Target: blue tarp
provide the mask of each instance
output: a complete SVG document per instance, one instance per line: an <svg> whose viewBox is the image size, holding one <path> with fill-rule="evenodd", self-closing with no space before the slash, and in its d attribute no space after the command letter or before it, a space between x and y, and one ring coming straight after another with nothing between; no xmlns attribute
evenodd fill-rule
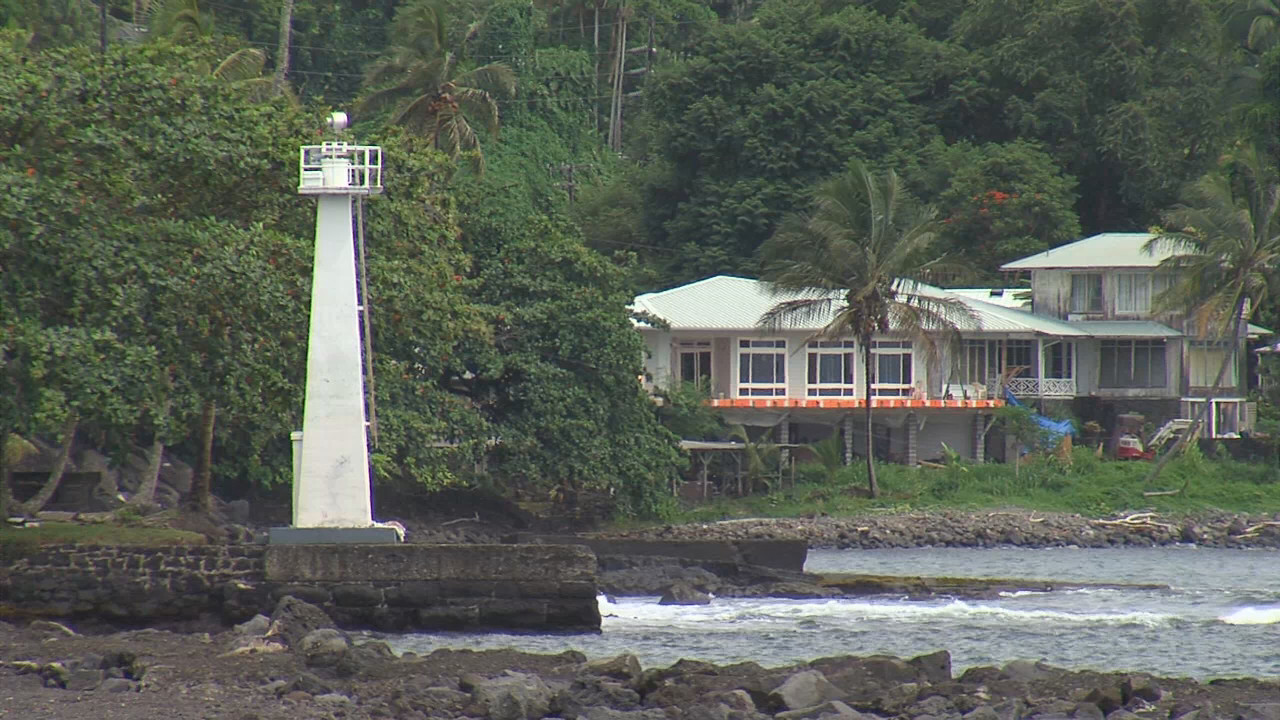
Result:
<svg viewBox="0 0 1280 720"><path fill-rule="evenodd" d="M1036 422L1047 432L1050 445L1056 445L1063 435L1074 435L1074 427L1070 420L1057 421L1033 412L1033 416ZM1006 387L1005 392L1006 403L1011 406L1025 407Z"/></svg>

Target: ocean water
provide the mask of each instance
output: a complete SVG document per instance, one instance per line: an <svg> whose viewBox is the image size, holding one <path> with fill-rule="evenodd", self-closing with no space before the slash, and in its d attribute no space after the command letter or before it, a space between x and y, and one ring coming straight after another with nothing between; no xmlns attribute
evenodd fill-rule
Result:
<svg viewBox="0 0 1280 720"><path fill-rule="evenodd" d="M1169 590L1083 589L1008 593L990 600L943 598L921 601L882 595L848 600L716 599L708 606L661 606L656 597L600 598L602 633L569 635L444 633L392 635L387 638L395 650L423 653L439 648L516 648L534 652L580 651L593 658L634 652L645 667L665 666L683 657L725 663L751 660L771 667L833 655L887 653L905 658L943 648L951 651L956 674L973 665L1000 665L1015 658L1042 660L1059 667L1108 671L1139 671L1202 679L1239 676L1280 678L1280 551L1176 547L1109 549L943 549L810 551L806 567L809 571L965 577L1010 577L1072 582L1165 584Z"/></svg>

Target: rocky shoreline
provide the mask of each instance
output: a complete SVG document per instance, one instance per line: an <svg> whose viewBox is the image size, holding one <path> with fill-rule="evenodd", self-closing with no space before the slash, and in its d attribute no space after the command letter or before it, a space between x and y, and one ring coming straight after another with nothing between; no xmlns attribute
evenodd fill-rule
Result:
<svg viewBox="0 0 1280 720"><path fill-rule="evenodd" d="M1001 667L972 667L955 676L945 649L914 658L839 656L783 667L766 668L750 662L724 666L686 659L665 668L643 668L633 655L591 660L574 651L543 656L512 651L438 650L426 655L395 656L384 642L344 634L316 607L286 596L270 618L262 617L213 635L147 630L92 636L44 621L21 627L0 623L0 716L26 719L92 717L104 720L215 718L238 720L343 718L348 720L450 718L605 720L800 720L827 718L846 720L979 720L1080 718L1208 720L1212 718L1280 718L1280 682L1243 679L1201 682L1143 674L1070 671L1030 661L1013 661Z"/></svg>
<svg viewBox="0 0 1280 720"><path fill-rule="evenodd" d="M847 517L820 516L801 518L752 518L587 534L600 538L729 541L756 539L804 540L810 548L863 549L929 547L993 547L1010 546L1036 548L1076 546L1094 548L1186 544L1227 548L1280 548L1280 513L1239 514L1211 512L1182 517L1166 517L1150 512L1136 512L1110 518L1093 518L1071 513L1045 513L1014 509L994 511L964 511L952 510L879 513Z"/></svg>

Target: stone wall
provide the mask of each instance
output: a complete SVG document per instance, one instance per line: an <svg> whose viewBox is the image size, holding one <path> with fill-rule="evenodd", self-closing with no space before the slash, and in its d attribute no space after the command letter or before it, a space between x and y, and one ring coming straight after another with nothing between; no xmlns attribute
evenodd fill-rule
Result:
<svg viewBox="0 0 1280 720"><path fill-rule="evenodd" d="M0 569L0 617L86 618L122 624L148 624L160 620L188 620L214 615L227 622L239 622L259 612L269 614L279 598L289 594L322 606L341 627L393 631L447 629L495 629L599 631L600 621L596 598L595 556L586 548L561 546L455 545L232 545L153 547L68 545L39 547Z"/></svg>

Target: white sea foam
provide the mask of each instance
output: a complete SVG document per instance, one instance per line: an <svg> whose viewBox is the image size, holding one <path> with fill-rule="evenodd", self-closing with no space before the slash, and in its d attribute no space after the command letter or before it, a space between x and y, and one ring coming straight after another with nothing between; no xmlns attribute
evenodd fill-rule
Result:
<svg viewBox="0 0 1280 720"><path fill-rule="evenodd" d="M1280 622L1280 606L1259 607L1247 606L1235 610L1218 618L1222 623L1234 625L1265 625Z"/></svg>
<svg viewBox="0 0 1280 720"><path fill-rule="evenodd" d="M846 624L850 622L900 621L924 623L953 620L1035 625L1047 624L1100 625L1136 624L1148 627L1168 625L1179 618L1174 614L1140 611L1102 612L1068 612L1050 609L1021 609L988 603L957 600L939 603L921 602L842 600L797 601L745 599L721 599L704 606L682 606L660 605L652 598L631 598L618 602L603 601L600 611L606 622L671 627L690 627L705 631L807 621Z"/></svg>

